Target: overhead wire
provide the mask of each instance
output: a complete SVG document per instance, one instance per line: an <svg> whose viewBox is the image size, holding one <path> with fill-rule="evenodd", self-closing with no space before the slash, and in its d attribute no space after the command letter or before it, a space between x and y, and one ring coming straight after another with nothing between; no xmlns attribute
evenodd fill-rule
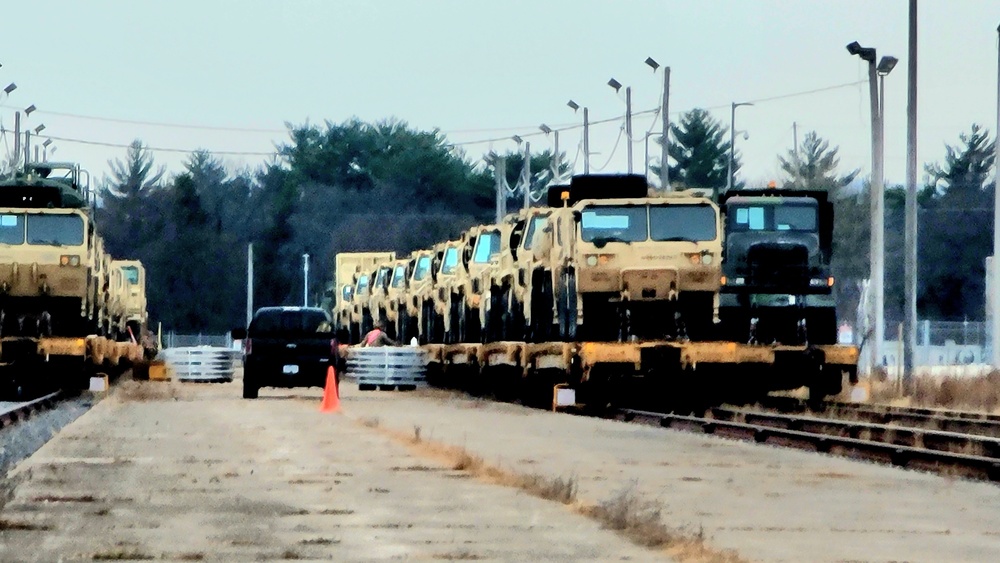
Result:
<svg viewBox="0 0 1000 563"><path fill-rule="evenodd" d="M228 132L279 134L288 130L174 123L95 116L47 110L35 110L42 114L123 124ZM819 93L864 84L864 79L851 82L803 91L749 100L752 103L764 103L794 97ZM37 136L56 141L114 148L128 148L129 144L106 142L75 138L44 135ZM260 151L214 150L213 154L229 156L274 156L278 151L264 152ZM505 141L509 140L509 136L449 143L446 146L457 147ZM632 117L652 114L654 116L647 135L652 131L662 107L658 106L650 109L633 112ZM482 128L449 131L441 131L445 135L484 131L514 131L518 128ZM197 149L165 147L146 147L150 151L170 153L190 153ZM590 121L591 126L619 121L620 117ZM555 130L566 131L582 128L583 124L573 124L560 127ZM523 138L542 135L545 133L534 131L518 135ZM705 108L711 110L725 109L729 105L721 105ZM20 109L8 104L0 104L0 108ZM616 149L619 144L622 130L615 144ZM684 112L670 112L676 116ZM640 142L633 138L630 142Z"/></svg>
<svg viewBox="0 0 1000 563"><path fill-rule="evenodd" d="M591 167L597 171L603 171L610 163L616 152L622 137L624 133L624 127L619 128L619 133L608 159L602 166L598 167Z"/></svg>

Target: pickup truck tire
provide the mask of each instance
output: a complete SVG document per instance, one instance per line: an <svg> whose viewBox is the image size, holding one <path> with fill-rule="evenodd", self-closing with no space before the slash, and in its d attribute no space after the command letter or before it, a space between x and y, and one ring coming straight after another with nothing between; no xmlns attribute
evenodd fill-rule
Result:
<svg viewBox="0 0 1000 563"><path fill-rule="evenodd" d="M249 384L244 377L243 388L243 399L258 399L259 388L250 383Z"/></svg>

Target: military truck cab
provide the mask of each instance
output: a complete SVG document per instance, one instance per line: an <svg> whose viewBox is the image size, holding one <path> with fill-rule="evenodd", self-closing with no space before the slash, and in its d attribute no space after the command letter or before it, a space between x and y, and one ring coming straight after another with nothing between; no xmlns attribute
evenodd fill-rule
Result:
<svg viewBox="0 0 1000 563"><path fill-rule="evenodd" d="M722 204L725 216L725 246L720 314L725 335L733 341L792 344L836 344L836 314L833 290L834 282L830 269L832 249L833 206L824 190L735 190L722 197Z"/></svg>

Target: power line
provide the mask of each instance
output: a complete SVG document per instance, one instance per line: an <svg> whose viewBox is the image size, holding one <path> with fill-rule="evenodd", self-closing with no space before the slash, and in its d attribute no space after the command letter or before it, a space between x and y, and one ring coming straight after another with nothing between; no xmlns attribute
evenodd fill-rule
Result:
<svg viewBox="0 0 1000 563"><path fill-rule="evenodd" d="M57 141L81 144L95 146L99 146L115 148L129 148L132 144L126 144L105 142L54 136L44 135L36 135L36 137ZM208 150L214 155L241 156L273 156L277 154L277 150L270 152L238 151L226 150ZM188 154L194 152L198 149L187 149L144 146L145 150L157 152L180 153Z"/></svg>

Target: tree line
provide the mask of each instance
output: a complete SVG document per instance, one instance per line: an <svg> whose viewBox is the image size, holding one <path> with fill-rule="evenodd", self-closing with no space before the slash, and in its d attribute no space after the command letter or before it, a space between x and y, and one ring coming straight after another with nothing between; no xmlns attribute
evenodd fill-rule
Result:
<svg viewBox="0 0 1000 563"><path fill-rule="evenodd" d="M289 139L278 146L275 158L254 168L230 170L212 153L200 149L189 155L181 172L169 176L140 139L133 142L122 157L110 162L110 173L101 181L97 220L108 250L116 257L141 259L147 268L150 317L179 332L225 332L245 319L247 244L254 244L254 306L301 304L303 283L302 254L310 254L310 303L328 302L335 254L348 251L395 250L399 256L458 235L472 225L494 220L494 165L478 163L451 145L440 131L419 131L398 120L369 123L354 119L345 122L289 126ZM986 130L974 125L956 147L948 146L943 163L926 166L930 180L920 193L919 316L944 320L983 318L984 258L992 252L992 186L988 177L993 167L993 145ZM836 148L811 131L797 148L778 158L783 186L829 190L836 205L834 264L841 318L854 319L860 280L868 276L868 187L857 180L858 171L840 172ZM703 109L689 111L671 128L670 173L674 188L725 189L729 155L728 129ZM887 189L886 318L902 317L902 248L903 188ZM551 170L557 155L547 151L532 156L528 173L531 189L538 193L556 176L566 179L572 171L560 153L558 175ZM524 164L523 155L510 151L504 156L506 183L517 186ZM521 195L508 194L510 211L518 208ZM733 173L740 167L738 152Z"/></svg>

